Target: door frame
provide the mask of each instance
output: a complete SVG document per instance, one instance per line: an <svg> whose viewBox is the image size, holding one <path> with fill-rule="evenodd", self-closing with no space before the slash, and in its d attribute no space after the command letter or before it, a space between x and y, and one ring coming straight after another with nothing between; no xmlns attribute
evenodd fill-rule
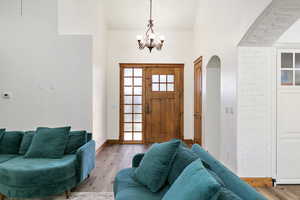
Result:
<svg viewBox="0 0 300 200"><path fill-rule="evenodd" d="M122 120L122 104L123 96L122 98L123 92L123 82L120 80L123 80L123 77L121 77L122 73L121 74L122 69L127 68L152 68L156 67L159 68L181 68L181 75L182 79L181 81L182 89L180 97L181 121L180 128L180 139L184 141L184 70L185 64L183 63L133 63L135 62L131 63L123 62L125 63L119 63L119 72L120 70L119 79L120 81L119 86L120 90L119 91L119 143L122 144L145 144L146 140L145 139L146 130L145 127L146 125L144 120L145 118L145 104L146 106L145 99L146 101L145 94L145 85L146 87L145 71L143 71L143 95L142 93L143 98L142 103L143 101L143 114L142 112L143 120L143 125L142 130L143 134L143 138L141 142L138 142L124 141L123 129Z"/></svg>
<svg viewBox="0 0 300 200"><path fill-rule="evenodd" d="M201 77L202 75L201 82L201 92L202 90L201 97L201 127L200 140L199 142L202 147L204 143L204 136L203 132L204 128L203 110L203 78L204 78L203 73L203 56L199 56L193 63L194 67L194 87L196 82L195 72L196 64L201 63ZM195 118L196 102L196 96L195 87L194 89L194 104L193 121L195 122ZM196 143L195 132L195 124L194 125L194 143Z"/></svg>
<svg viewBox="0 0 300 200"><path fill-rule="evenodd" d="M275 165L274 162L271 164L276 166L272 166L273 170L276 170L275 171L275 176L273 175L273 171L272 172L272 176L274 176L275 180L275 185L279 184L284 185L288 185L299 184L300 180L300 179L284 179L280 178L278 173L279 163L279 153L280 149L279 147L280 143L279 138L280 134L279 115L279 97L280 93L299 93L300 89L300 86L294 86L296 85L288 86L282 86L281 83L281 53L300 53L300 47L298 46L293 46L285 45L281 46L278 46L274 49L276 49L276 69L272 71L272 75L276 77L272 79L275 86L275 97L274 102L272 102L274 106L273 111L276 113L274 117L275 117L275 138L273 138L272 146L273 145L274 145L275 153ZM293 77L293 82L295 81L295 77ZM295 76L294 73L293 76Z"/></svg>

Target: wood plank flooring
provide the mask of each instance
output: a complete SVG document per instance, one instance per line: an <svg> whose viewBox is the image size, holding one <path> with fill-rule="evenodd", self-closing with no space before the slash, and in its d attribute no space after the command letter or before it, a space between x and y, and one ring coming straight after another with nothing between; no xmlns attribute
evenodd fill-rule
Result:
<svg viewBox="0 0 300 200"><path fill-rule="evenodd" d="M134 155L138 153L145 152L149 147L145 145L109 145L104 147L102 151L97 155L96 162L96 169L94 169L89 179L74 190L77 192L113 192L113 184L114 178L119 170L126 168L131 167L131 161ZM293 185L295 186L278 186L274 188L257 188L257 190L271 200L300 200L300 186Z"/></svg>

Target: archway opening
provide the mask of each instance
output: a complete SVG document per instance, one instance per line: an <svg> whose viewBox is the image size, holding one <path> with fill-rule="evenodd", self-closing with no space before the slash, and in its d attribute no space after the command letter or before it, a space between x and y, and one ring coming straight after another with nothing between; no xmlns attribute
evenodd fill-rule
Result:
<svg viewBox="0 0 300 200"><path fill-rule="evenodd" d="M206 81L206 96L205 131L205 145L209 152L213 155L218 159L220 158L221 134L221 59L217 56L213 56L210 60L207 66Z"/></svg>

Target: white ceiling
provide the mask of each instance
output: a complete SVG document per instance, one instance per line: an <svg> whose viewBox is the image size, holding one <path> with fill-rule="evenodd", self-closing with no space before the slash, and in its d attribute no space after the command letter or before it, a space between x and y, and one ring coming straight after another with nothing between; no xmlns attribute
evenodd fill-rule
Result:
<svg viewBox="0 0 300 200"><path fill-rule="evenodd" d="M104 0L104 3L108 26L109 28L114 29L138 29L146 27L147 23L149 19L149 12L150 0ZM192 29L195 21L196 16L197 0L153 0L153 15L155 26L160 29Z"/></svg>

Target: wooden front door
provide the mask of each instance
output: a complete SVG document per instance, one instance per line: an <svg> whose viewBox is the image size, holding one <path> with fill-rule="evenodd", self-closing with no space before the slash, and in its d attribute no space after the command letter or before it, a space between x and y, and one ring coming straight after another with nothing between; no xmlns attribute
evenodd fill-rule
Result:
<svg viewBox="0 0 300 200"><path fill-rule="evenodd" d="M201 57L195 61L194 64L194 142L198 144L202 145L202 57Z"/></svg>
<svg viewBox="0 0 300 200"><path fill-rule="evenodd" d="M146 83L145 96L145 143L163 142L167 141L171 139L176 138L183 139L183 65L158 65L145 68Z"/></svg>

